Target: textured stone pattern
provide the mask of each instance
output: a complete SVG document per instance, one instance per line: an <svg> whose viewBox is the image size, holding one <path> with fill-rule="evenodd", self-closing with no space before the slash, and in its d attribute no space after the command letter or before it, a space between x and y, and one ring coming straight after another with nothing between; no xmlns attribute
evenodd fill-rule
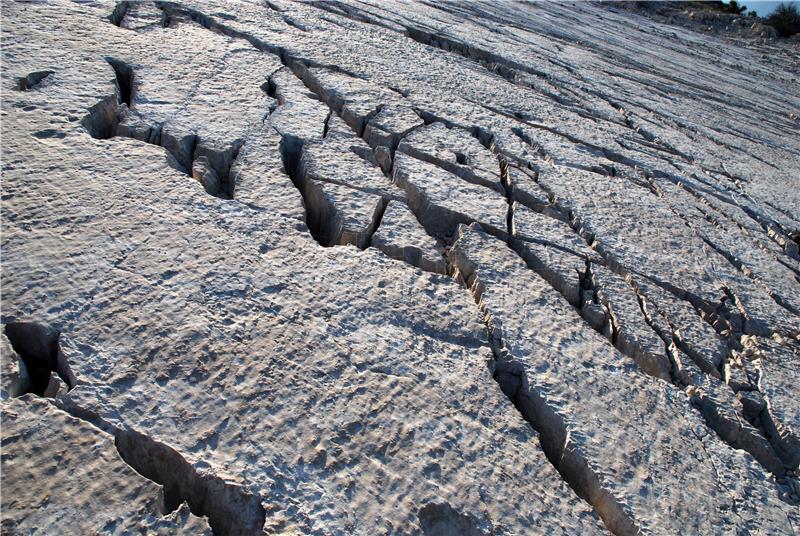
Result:
<svg viewBox="0 0 800 536"><path fill-rule="evenodd" d="M536 3L188 0L184 2L3 3L2 150L1 520L3 534L608 534L796 534L800 525L800 259L797 240L800 227L800 90L790 62L766 61L760 44L736 45L604 5Z"/></svg>

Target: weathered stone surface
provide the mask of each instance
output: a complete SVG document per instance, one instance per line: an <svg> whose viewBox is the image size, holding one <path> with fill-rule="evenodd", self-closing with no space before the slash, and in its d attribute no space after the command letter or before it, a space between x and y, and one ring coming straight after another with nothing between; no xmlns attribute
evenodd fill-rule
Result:
<svg viewBox="0 0 800 536"><path fill-rule="evenodd" d="M269 123L283 136L295 143L299 143L322 138L324 134L325 122L330 115L330 111L325 104L314 98L314 94L308 91L302 82L288 68L282 67L269 77L270 92L274 94L278 106L269 117Z"/></svg>
<svg viewBox="0 0 800 536"><path fill-rule="evenodd" d="M3 337L0 341L0 370L0 398L4 400L22 395L29 391L31 386L27 368L21 358L13 349L7 337Z"/></svg>
<svg viewBox="0 0 800 536"><path fill-rule="evenodd" d="M591 274L599 301L608 311L612 326L612 341L621 352L630 357L647 373L666 380L670 380L671 366L666 350L665 342L647 322L634 290L626 281L603 266L593 263L591 267Z"/></svg>
<svg viewBox="0 0 800 536"><path fill-rule="evenodd" d="M755 365L755 374L758 390L763 396L766 402L766 407L761 419L779 454L789 467L797 467L800 462L800 403L796 395L798 372L800 368L800 346L797 341L792 341L776 336L776 339L761 339L757 340L758 359Z"/></svg>
<svg viewBox="0 0 800 536"><path fill-rule="evenodd" d="M310 181L322 181L337 184L382 197L387 200L392 199L401 200L405 197L403 191L392 184L379 168L370 148L364 141L350 133L339 131L331 131L329 126L328 135L324 140L305 144L299 166L299 180L304 183ZM343 124L340 120L337 124Z"/></svg>
<svg viewBox="0 0 800 536"><path fill-rule="evenodd" d="M546 191L540 186L536 182L530 171L518 167L514 165L509 165L509 181L511 185L512 198L518 202L537 212L544 212L552 209L550 201ZM548 214L552 215L555 210Z"/></svg>
<svg viewBox="0 0 800 536"><path fill-rule="evenodd" d="M365 127L371 118L375 116L386 103L395 102L401 102L402 98L386 87L344 74L326 69L313 68L309 69L298 66L298 70L301 78L309 88L333 109L359 136L363 134Z"/></svg>
<svg viewBox="0 0 800 536"><path fill-rule="evenodd" d="M696 433L705 426L693 415L681 391L636 371L620 353L598 334L585 328L582 320L547 282L531 271L512 250L475 227L460 227L459 239L451 251L451 261L456 266L481 307L498 354L499 381L529 421L541 431L543 448L579 494L593 504L612 533L654 532L659 533L725 531L755 523L779 531L791 531L790 507L780 501L763 479L769 479L755 460L732 450L716 436ZM669 503L675 516L668 519L654 514L662 503ZM737 504L736 521L727 512L732 496ZM745 487L735 485L741 478L749 481Z"/></svg>
<svg viewBox="0 0 800 536"><path fill-rule="evenodd" d="M423 125L424 123L411 107L398 105L387 105L365 126L364 139L373 147L381 145L387 147L392 150L396 149L401 139L410 131Z"/></svg>
<svg viewBox="0 0 800 536"><path fill-rule="evenodd" d="M398 150L423 161L436 165L470 182L492 188L501 193L505 191L501 183L499 162L495 156L467 131L457 128L449 128L442 123L437 122L417 129L405 136L399 146Z"/></svg>
<svg viewBox="0 0 800 536"><path fill-rule="evenodd" d="M748 422L748 408L746 399L738 398L731 389L718 379L703 373L691 358L682 353L678 348L671 347L670 351L675 365L676 384L684 386L692 402L701 412L708 425L721 439L738 449L744 450L754 457L762 466L774 474L783 475L785 471L785 466L792 467L783 463L779 456L779 452L771 445L764 433Z"/></svg>
<svg viewBox="0 0 800 536"><path fill-rule="evenodd" d="M593 258L594 254L568 224L536 212L523 205L516 204L513 210L513 229L514 247L527 264L564 295L569 303L576 306L580 304L581 285L586 274L589 260Z"/></svg>
<svg viewBox="0 0 800 536"><path fill-rule="evenodd" d="M645 279L635 277L631 280L647 304L647 310L650 315L660 315L664 323L653 325L660 326L669 325L669 329L657 327L662 338L672 340L698 364L704 373L720 378L723 365L730 350L727 341L688 303L679 299L659 286Z"/></svg>
<svg viewBox="0 0 800 536"><path fill-rule="evenodd" d="M797 61L791 47L750 43L745 48L604 4L566 3L185 0L181 1L3 3L2 134L2 431L2 532L289 534L556 534L795 533L799 518L797 375L800 302Z"/></svg>
<svg viewBox="0 0 800 536"><path fill-rule="evenodd" d="M307 206L309 226L318 234L317 238L322 245L328 246L352 244L361 249L368 247L371 237L378 225L387 201L378 196L349 188L338 184L310 179L305 179L304 189Z"/></svg>

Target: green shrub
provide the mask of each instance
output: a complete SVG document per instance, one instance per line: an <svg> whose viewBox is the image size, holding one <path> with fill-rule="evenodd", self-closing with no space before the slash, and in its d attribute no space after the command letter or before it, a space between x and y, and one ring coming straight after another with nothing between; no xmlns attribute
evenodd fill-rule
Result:
<svg viewBox="0 0 800 536"><path fill-rule="evenodd" d="M794 2L788 3L781 3L771 15L767 17L765 22L776 29L779 35L783 37L789 37L800 32L800 12Z"/></svg>

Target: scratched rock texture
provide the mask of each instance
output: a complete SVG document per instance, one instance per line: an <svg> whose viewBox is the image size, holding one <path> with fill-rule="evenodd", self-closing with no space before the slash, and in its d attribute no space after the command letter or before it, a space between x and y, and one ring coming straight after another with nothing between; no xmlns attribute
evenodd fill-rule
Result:
<svg viewBox="0 0 800 536"><path fill-rule="evenodd" d="M742 47L606 5L553 3L257 2L192 1L4 3L2 33L2 510L3 533L198 534L795 534L800 526L800 254L800 90L790 46L779 61L766 61L757 43Z"/></svg>

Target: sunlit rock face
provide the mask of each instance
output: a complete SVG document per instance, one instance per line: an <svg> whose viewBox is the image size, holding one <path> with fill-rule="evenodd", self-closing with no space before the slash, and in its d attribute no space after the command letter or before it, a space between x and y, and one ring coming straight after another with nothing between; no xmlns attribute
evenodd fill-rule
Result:
<svg viewBox="0 0 800 536"><path fill-rule="evenodd" d="M792 62L773 61L758 45L737 46L607 5L544 3L244 2L3 3L2 136L2 512L3 533L198 534L793 534L800 525L800 405L796 382L800 368L800 90Z"/></svg>

